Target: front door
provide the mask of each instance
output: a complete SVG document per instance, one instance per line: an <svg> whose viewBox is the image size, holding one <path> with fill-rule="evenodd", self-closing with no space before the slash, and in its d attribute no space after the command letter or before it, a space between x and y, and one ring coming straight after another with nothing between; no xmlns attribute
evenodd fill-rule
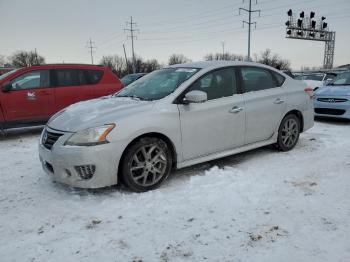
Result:
<svg viewBox="0 0 350 262"><path fill-rule="evenodd" d="M184 159L188 160L218 152L231 149L243 145L244 140L245 118L244 105L243 96L237 92L235 69L231 68L225 68L208 73L192 84L186 92L194 90L200 90L206 92L208 97L207 101L202 103L178 104L180 115L183 155Z"/></svg>
<svg viewBox="0 0 350 262"><path fill-rule="evenodd" d="M49 87L50 83L49 74L49 70L37 70L35 71L27 72L11 80L11 90L2 93L2 104L5 116L6 122L36 121L47 120L53 112L54 108L54 97L53 90Z"/></svg>

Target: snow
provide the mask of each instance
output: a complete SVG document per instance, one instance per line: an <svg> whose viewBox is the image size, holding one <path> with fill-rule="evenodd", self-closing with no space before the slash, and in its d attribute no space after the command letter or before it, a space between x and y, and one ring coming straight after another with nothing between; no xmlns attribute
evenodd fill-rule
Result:
<svg viewBox="0 0 350 262"><path fill-rule="evenodd" d="M115 187L93 191L73 189L52 182L42 170L38 158L37 146L40 129L34 128L14 131L0 141L0 261L294 261L350 261L350 122L321 121L315 123L315 127L302 135L299 143L293 151L281 153L268 147L248 152L178 171L159 189L141 194L132 193L121 187Z"/></svg>

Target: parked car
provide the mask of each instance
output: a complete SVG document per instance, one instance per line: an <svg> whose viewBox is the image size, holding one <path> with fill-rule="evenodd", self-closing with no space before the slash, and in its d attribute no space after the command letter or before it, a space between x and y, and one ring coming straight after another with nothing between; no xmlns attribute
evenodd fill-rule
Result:
<svg viewBox="0 0 350 262"><path fill-rule="evenodd" d="M313 105L313 91L302 82L293 79L279 71L268 66L250 62L210 61L176 65L150 73L109 98L91 100L73 105L58 113L50 119L42 134L39 145L39 153L43 168L54 180L74 187L93 188L109 186L122 181L132 190L139 192L153 189L160 185L168 176L172 168L180 168L268 145L273 144L281 151L291 150L296 144L300 133L312 127L314 118Z"/></svg>
<svg viewBox="0 0 350 262"><path fill-rule="evenodd" d="M16 68L8 67L0 67L0 76L11 71L15 69Z"/></svg>
<svg viewBox="0 0 350 262"><path fill-rule="evenodd" d="M106 67L90 65L80 65L59 64L55 65L43 65L17 69L0 76L0 128L9 128L13 127L44 123L54 114L64 108L74 103L112 94L120 90L123 86L119 79Z"/></svg>
<svg viewBox="0 0 350 262"><path fill-rule="evenodd" d="M144 76L145 75L147 74L145 73L134 73L136 74L131 74L125 75L122 79L121 77L121 82L122 82L124 86L126 86L130 84L140 78Z"/></svg>
<svg viewBox="0 0 350 262"><path fill-rule="evenodd" d="M317 73L306 73L300 74L295 76L295 79L299 80L303 80L309 87L313 88L314 91L320 87L330 82L335 78L337 74L332 72L325 73L323 72L319 72Z"/></svg>
<svg viewBox="0 0 350 262"><path fill-rule="evenodd" d="M341 118L350 119L350 71L341 73L331 82L315 91L315 98L314 102L315 110L315 115L319 117L320 116L336 118Z"/></svg>

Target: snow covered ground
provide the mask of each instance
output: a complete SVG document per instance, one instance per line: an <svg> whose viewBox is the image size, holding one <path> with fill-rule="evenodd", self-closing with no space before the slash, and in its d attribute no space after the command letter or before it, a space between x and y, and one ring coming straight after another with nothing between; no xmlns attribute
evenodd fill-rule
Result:
<svg viewBox="0 0 350 262"><path fill-rule="evenodd" d="M16 131L0 141L0 261L9 261L299 261L350 261L350 123L324 121L315 123L315 127L302 135L299 143L293 151L281 154L270 148L260 149L178 171L158 190L141 194L131 193L120 187L91 191L71 189L51 182L49 177L42 171L38 160L37 145L40 130L34 129Z"/></svg>

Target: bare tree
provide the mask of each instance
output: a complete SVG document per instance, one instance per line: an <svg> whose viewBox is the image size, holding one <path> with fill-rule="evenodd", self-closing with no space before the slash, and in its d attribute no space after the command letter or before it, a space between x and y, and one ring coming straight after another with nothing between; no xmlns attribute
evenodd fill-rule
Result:
<svg viewBox="0 0 350 262"><path fill-rule="evenodd" d="M282 59L278 54L272 54L271 50L269 49L267 49L263 51L260 56L255 56L256 62L257 62L271 66L281 70L290 70L290 65L291 65L290 61L286 59Z"/></svg>
<svg viewBox="0 0 350 262"><path fill-rule="evenodd" d="M100 64L101 64L110 68L114 73L120 77L126 74L127 74L127 67L126 62L121 56L115 55L109 55L107 56L103 56L101 60L100 59Z"/></svg>
<svg viewBox="0 0 350 262"><path fill-rule="evenodd" d="M111 55L107 56L103 56L101 60L100 59L100 64L107 66L116 74L119 76L117 77L122 77L130 72L132 72L132 67L131 63L126 64L126 63L125 59L117 55ZM136 72L141 73L148 73L160 68L160 65L156 59L147 60L145 61L140 57L136 56L138 57L135 57L135 66ZM128 60L131 61L131 59Z"/></svg>
<svg viewBox="0 0 350 262"><path fill-rule="evenodd" d="M4 66L6 64L6 60L5 56L1 55L0 56L0 66Z"/></svg>
<svg viewBox="0 0 350 262"><path fill-rule="evenodd" d="M44 64L45 63L45 59L43 56L39 55L34 51L18 51L13 54L13 55L9 57L9 63L16 67L26 67L31 66Z"/></svg>
<svg viewBox="0 0 350 262"><path fill-rule="evenodd" d="M191 62L191 60L183 55L184 54L172 54L169 58L168 64L170 65L177 64L181 64Z"/></svg>
<svg viewBox="0 0 350 262"><path fill-rule="evenodd" d="M244 56L226 52L227 53L212 53L208 54L203 58L207 61L218 60L235 61L242 61L244 60Z"/></svg>

